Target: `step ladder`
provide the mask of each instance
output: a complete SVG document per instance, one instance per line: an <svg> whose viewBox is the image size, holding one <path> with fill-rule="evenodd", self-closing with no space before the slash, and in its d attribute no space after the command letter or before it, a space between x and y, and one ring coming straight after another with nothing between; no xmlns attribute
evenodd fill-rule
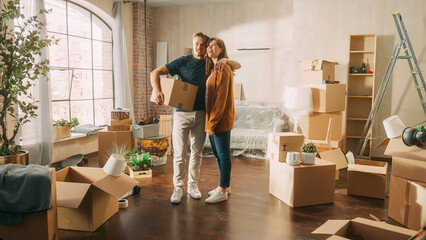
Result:
<svg viewBox="0 0 426 240"><path fill-rule="evenodd" d="M400 13L396 11L393 16L401 41L395 46L394 50L385 74L381 83L363 131L361 137L360 141L357 147L356 154L358 157L362 157L368 142L371 138L372 131L376 117L387 89L393 70L398 59L406 59L408 63L415 85L417 91L425 114L426 114L426 84L416 56L411 44L409 37ZM400 55L401 49L406 54L401 56Z"/></svg>

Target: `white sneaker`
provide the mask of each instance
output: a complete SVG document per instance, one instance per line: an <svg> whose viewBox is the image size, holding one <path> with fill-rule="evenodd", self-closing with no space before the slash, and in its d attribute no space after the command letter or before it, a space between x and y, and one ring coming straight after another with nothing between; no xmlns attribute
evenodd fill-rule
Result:
<svg viewBox="0 0 426 240"><path fill-rule="evenodd" d="M195 199L200 199L202 196L201 192L199 191L198 186L196 183L190 183L188 186L188 191L187 191L190 196Z"/></svg>
<svg viewBox="0 0 426 240"><path fill-rule="evenodd" d="M183 188L181 187L175 187L173 193L171 197L171 203L180 203L183 196Z"/></svg>
<svg viewBox="0 0 426 240"><path fill-rule="evenodd" d="M209 196L213 194L215 191L219 191L219 187L220 189L219 185L218 187L208 192L208 194ZM231 194L231 187L228 187L226 190L228 195Z"/></svg>
<svg viewBox="0 0 426 240"><path fill-rule="evenodd" d="M204 201L207 203L215 203L224 201L228 200L227 192L223 193L220 191L213 191L215 192Z"/></svg>

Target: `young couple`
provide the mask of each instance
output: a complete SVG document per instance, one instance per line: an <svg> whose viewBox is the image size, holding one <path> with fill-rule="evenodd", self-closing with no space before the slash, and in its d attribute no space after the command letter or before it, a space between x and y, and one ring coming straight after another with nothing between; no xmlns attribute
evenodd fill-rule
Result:
<svg viewBox="0 0 426 240"><path fill-rule="evenodd" d="M218 38L209 38L206 34L200 32L193 34L193 53L176 59L171 62L152 71L150 77L157 104L162 106L164 99L164 94L162 93L159 76L168 74L172 76L177 75L179 80L198 86L198 90L192 112L174 108L172 137L173 143L174 157L173 161L174 173L173 179L174 189L171 199L171 203L180 203L184 193L187 151L189 140L191 153L188 166L188 181L187 192L193 199L201 199L202 195L198 188L198 183L202 158L202 152L207 132L218 165L220 176L220 183L218 187L210 191L205 203L215 203L227 200L230 193L230 174L231 170L230 147L230 139L234 121L233 78L233 70L241 67L239 63L228 58L224 41Z"/></svg>

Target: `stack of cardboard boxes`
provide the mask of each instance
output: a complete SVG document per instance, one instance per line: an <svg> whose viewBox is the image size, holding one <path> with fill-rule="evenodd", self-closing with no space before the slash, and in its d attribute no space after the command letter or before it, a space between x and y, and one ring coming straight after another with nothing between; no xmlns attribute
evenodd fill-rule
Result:
<svg viewBox="0 0 426 240"><path fill-rule="evenodd" d="M132 120L127 117L130 115L119 115L113 111L111 115L112 115L111 124L109 125L107 130L102 130L98 132L98 152L99 166L104 166L110 155L115 148L124 149L129 151L137 145L134 138L132 136ZM116 119L112 118L117 116L124 117L128 118Z"/></svg>
<svg viewBox="0 0 426 240"><path fill-rule="evenodd" d="M426 147L421 148L416 146L409 147L404 144L401 138L392 138L386 148L385 155L392 156L392 167L390 183L389 203L388 216L405 226L414 230L418 230L426 225Z"/></svg>
<svg viewBox="0 0 426 240"><path fill-rule="evenodd" d="M331 140L330 144L332 148L340 148L342 144L342 121L343 115L342 111L345 111L345 105L346 85L335 82L335 65L339 63L323 60L302 61L301 68L302 72L301 77L302 87L311 87L313 108L313 113L305 118L302 124L303 131L307 141L314 140L325 140L328 130L330 117L332 120Z"/></svg>

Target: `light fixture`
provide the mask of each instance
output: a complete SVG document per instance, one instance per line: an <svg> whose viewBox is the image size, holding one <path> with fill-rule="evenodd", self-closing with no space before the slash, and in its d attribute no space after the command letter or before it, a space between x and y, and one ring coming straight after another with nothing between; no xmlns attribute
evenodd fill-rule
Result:
<svg viewBox="0 0 426 240"><path fill-rule="evenodd" d="M420 147L426 144L426 132L424 131L422 132L415 128L410 127L406 127L408 128L405 128L402 134L402 139L405 145L410 146L416 145Z"/></svg>

